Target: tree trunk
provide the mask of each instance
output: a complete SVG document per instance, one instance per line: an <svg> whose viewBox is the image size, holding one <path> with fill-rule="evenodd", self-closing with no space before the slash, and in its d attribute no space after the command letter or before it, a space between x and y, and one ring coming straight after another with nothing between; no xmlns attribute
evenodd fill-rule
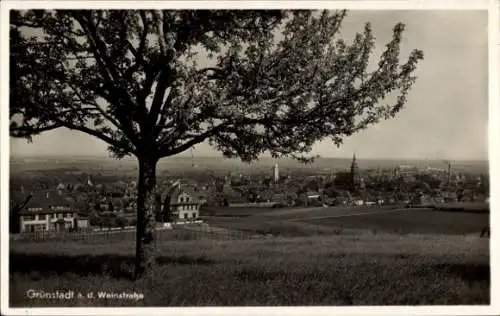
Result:
<svg viewBox="0 0 500 316"><path fill-rule="evenodd" d="M140 278L153 274L155 263L155 212L156 202L155 198L156 192L156 168L157 160L147 159L139 159L139 174L137 204L137 220L136 243L136 254L135 277Z"/></svg>

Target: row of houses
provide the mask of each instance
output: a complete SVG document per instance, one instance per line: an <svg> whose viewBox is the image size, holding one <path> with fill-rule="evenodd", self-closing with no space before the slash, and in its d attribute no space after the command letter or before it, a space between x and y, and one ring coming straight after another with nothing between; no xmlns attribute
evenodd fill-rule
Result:
<svg viewBox="0 0 500 316"><path fill-rule="evenodd" d="M90 227L88 215L79 210L77 206L59 190L50 190L48 191L34 193L27 197L28 201L17 214L12 214L16 217L15 230L21 233L28 232L55 231L65 231ZM175 220L191 220L199 217L200 206L206 202L206 197L192 188L175 185L170 188L161 195L162 201L160 211L160 219L162 218L161 214L170 212ZM117 212L124 211L116 209Z"/></svg>

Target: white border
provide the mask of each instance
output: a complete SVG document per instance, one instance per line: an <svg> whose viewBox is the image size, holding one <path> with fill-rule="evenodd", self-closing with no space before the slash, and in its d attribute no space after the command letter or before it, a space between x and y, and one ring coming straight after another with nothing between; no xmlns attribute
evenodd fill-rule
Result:
<svg viewBox="0 0 500 316"><path fill-rule="evenodd" d="M149 9L153 8L176 9L197 9L201 8L220 9L273 9L284 8L307 9L342 8L346 8L355 10L368 9L378 10L395 9L450 9L454 10L473 9L486 9L493 6L497 1L493 0L406 0L384 0L322 1L315 0L305 1L297 1L283 0L279 1L261 0L236 0L208 1L190 0L180 1L176 0L164 1L133 1L129 0L117 1L104 1L100 0L90 1L84 1L80 0L74 1L54 0L50 1L36 0L4 0L1 7L20 9L114 9Z"/></svg>
<svg viewBox="0 0 500 316"><path fill-rule="evenodd" d="M1 164L0 173L1 177L0 188L3 188L0 196L1 222L1 236L1 289L1 313L7 315L64 315L68 314L81 315L134 315L138 314L151 315L198 315L202 314L211 315L256 315L279 315L283 314L296 315L312 314L317 315L470 315L489 315L500 314L500 283L500 271L494 268L499 266L500 253L496 247L491 247L491 306L417 306L395 307L391 306L363 307L257 307L238 308L234 307L210 308L78 308L20 308L12 309L8 307L8 296L9 278L7 257L8 259L8 212L9 152L8 85L8 40L9 36L8 9L45 8L73 9L78 8L174 8L197 8L230 9L251 8L255 9L268 8L300 8L304 9L323 8L339 8L372 10L405 9L418 10L435 9L451 9L455 10L472 9L489 9L489 155L491 192L498 192L500 188L498 181L499 143L500 127L499 129L500 116L498 104L499 96L499 80L498 76L499 66L499 1L491 0L474 0L396 1L373 1L191 1L19 1L0 1L1 11L1 44L0 89L1 93L0 114L0 144L4 145L0 152ZM491 193L491 221L492 231L490 245L499 245L500 235L495 233L495 224L499 222L500 214L494 210L500 198Z"/></svg>

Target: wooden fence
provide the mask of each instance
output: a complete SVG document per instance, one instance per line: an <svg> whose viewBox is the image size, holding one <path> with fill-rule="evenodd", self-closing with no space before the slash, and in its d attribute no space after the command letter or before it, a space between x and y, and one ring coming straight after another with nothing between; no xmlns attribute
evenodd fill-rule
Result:
<svg viewBox="0 0 500 316"><path fill-rule="evenodd" d="M70 242L81 241L85 243L102 243L116 241L135 241L136 234L135 230L121 230L85 231L61 232L44 231L11 235L11 240L29 242L38 242L55 241ZM175 227L170 229L160 228L156 229L156 238L157 242L173 240L181 241L196 240L246 240L266 237L264 235L252 234L243 231L222 229L214 229L208 226L203 225L191 227L185 226Z"/></svg>

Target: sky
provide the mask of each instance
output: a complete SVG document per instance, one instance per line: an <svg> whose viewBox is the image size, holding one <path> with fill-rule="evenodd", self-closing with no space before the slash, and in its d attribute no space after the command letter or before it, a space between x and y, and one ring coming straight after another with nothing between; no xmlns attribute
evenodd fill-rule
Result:
<svg viewBox="0 0 500 316"><path fill-rule="evenodd" d="M412 49L417 48L423 50L425 59L419 63L416 73L418 78L408 96L408 101L404 109L393 119L381 122L344 140L344 144L338 149L331 141L326 140L315 145L311 154L326 157L348 158L355 153L357 157L367 159L429 159L484 160L488 159L488 56L487 11L471 11L457 10L447 11L423 10L385 11L350 11L342 26L342 36L347 40L353 39L356 32L362 32L365 22L371 22L376 41L375 57L381 53L391 38L393 25L402 21L406 26L401 47L401 62L404 62ZM72 156L107 156L107 145L101 141L88 135L63 129L57 129L33 138L33 143L28 143L22 139L11 139L11 156L23 156L65 155ZM200 144L194 150L195 156L221 156L207 144ZM179 155L191 155L189 151Z"/></svg>

